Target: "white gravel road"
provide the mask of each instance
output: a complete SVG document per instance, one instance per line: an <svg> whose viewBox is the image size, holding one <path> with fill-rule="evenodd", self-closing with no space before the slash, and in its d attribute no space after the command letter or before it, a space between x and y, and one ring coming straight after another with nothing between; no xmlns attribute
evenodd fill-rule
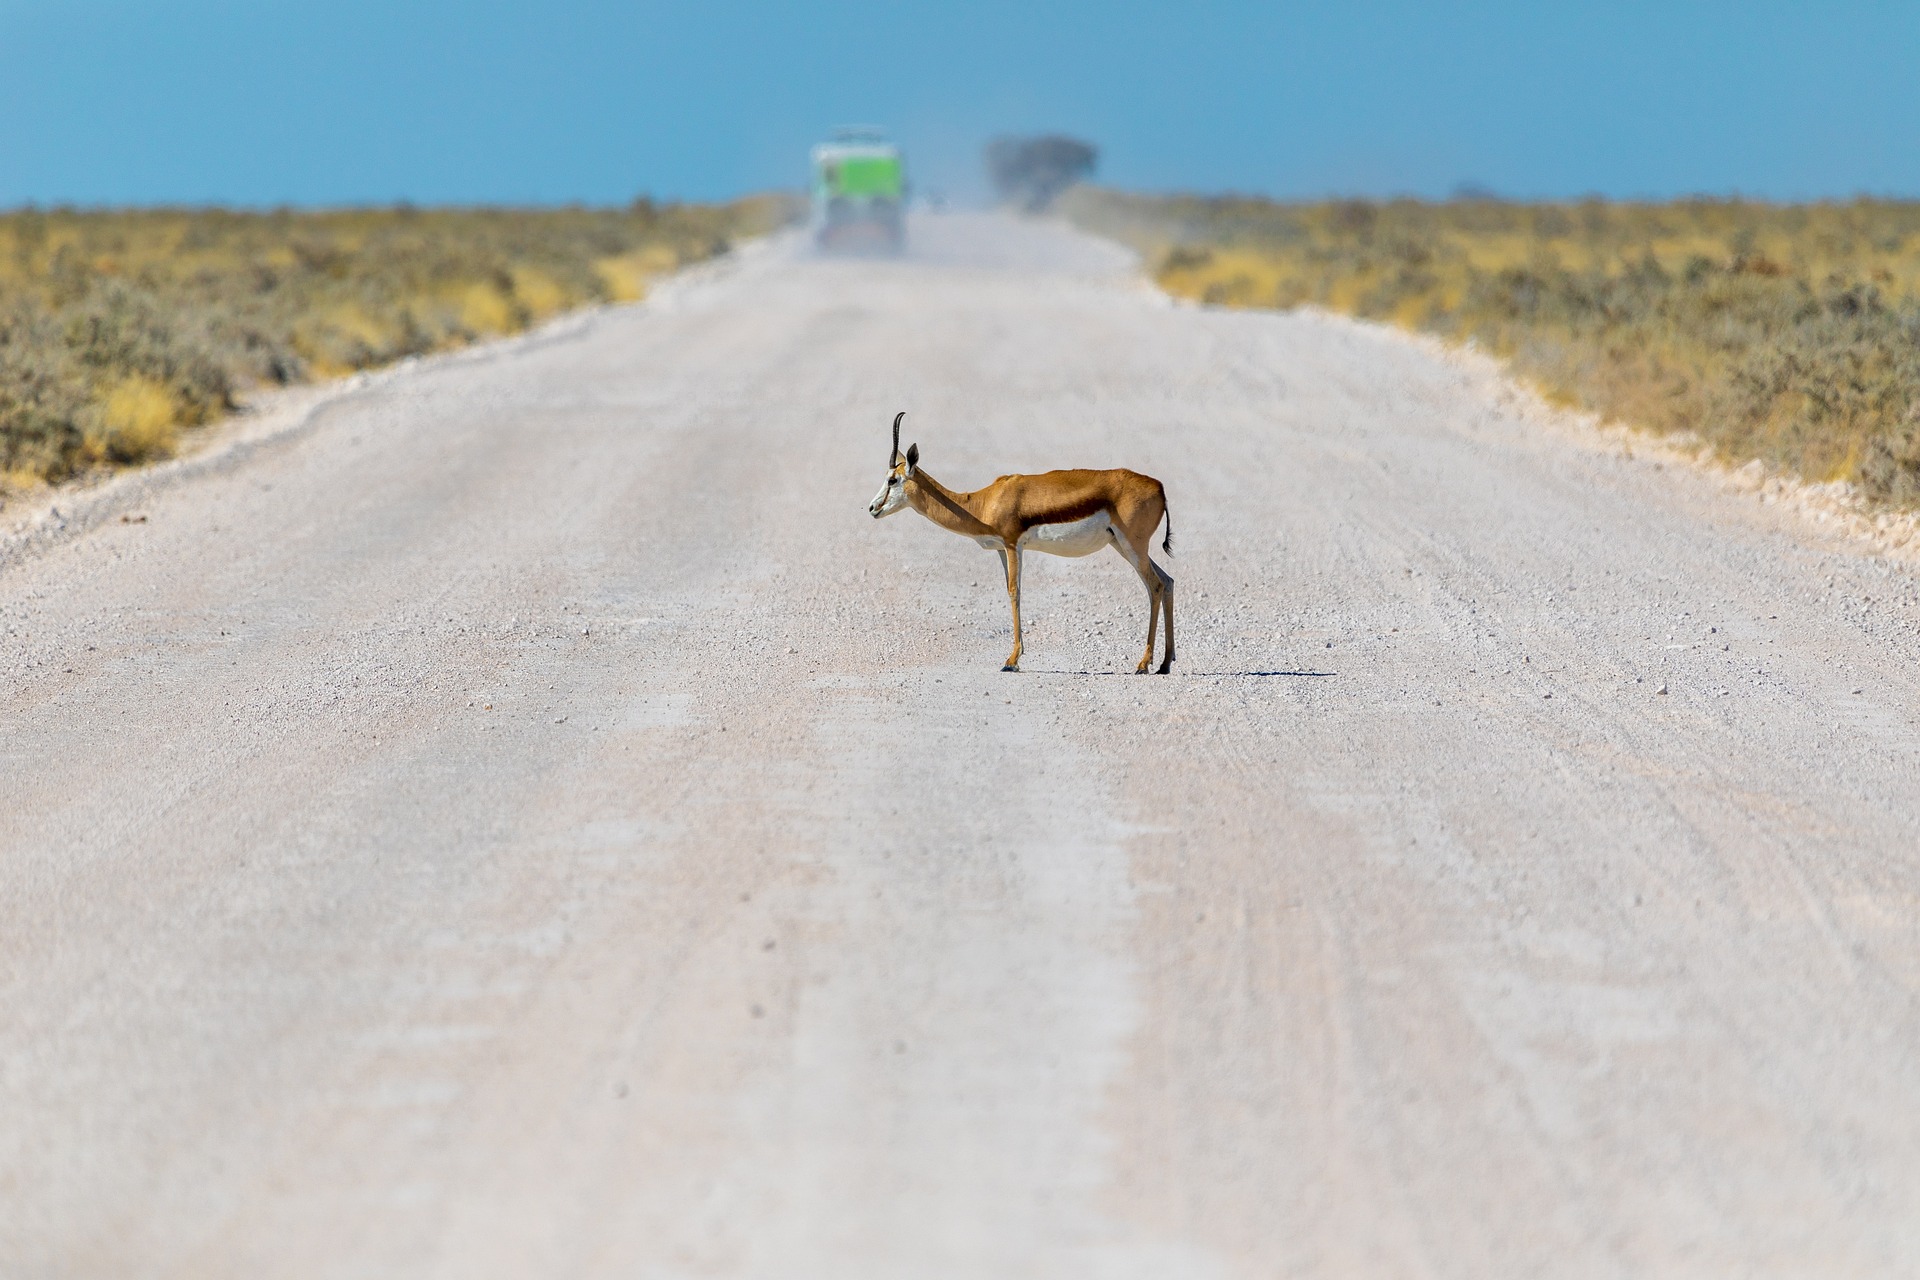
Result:
<svg viewBox="0 0 1920 1280"><path fill-rule="evenodd" d="M1920 593L1916 578L1693 475L1582 445L1479 367L1346 321L1175 308L1137 282L1119 251L1060 229L955 215L918 223L906 262L816 262L785 240L554 333L376 379L266 443L76 508L71 528L0 563L0 1277L289 1277L1825 1277L1920 1271ZM1128 465L1167 483L1181 657L1171 678L1136 677L1145 595L1121 559L1028 560L1026 672L1003 676L1007 615L993 556L913 516L868 518L898 408L932 475L965 489L1005 471Z"/></svg>

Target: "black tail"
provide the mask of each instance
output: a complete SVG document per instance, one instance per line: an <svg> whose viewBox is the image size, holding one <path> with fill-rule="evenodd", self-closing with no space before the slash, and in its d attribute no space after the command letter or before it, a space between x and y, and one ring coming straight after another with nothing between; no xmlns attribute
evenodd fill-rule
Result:
<svg viewBox="0 0 1920 1280"><path fill-rule="evenodd" d="M1166 505L1163 492L1163 509L1166 520L1166 532L1163 538L1163 550L1170 555L1172 554L1171 539L1172 534L1171 523L1170 506Z"/></svg>

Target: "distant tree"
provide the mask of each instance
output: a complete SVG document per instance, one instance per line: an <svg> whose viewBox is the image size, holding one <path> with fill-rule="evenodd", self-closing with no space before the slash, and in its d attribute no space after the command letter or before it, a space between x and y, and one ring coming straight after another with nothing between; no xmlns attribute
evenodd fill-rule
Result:
<svg viewBox="0 0 1920 1280"><path fill-rule="evenodd" d="M1458 183L1448 197L1451 201L1467 203L1481 203L1502 202L1503 199L1497 190L1484 183L1469 180Z"/></svg>
<svg viewBox="0 0 1920 1280"><path fill-rule="evenodd" d="M998 137L989 142L984 152L989 179L999 200L1027 212L1042 212L1066 188L1093 175L1099 154L1093 145L1066 136L1046 135L1030 137Z"/></svg>

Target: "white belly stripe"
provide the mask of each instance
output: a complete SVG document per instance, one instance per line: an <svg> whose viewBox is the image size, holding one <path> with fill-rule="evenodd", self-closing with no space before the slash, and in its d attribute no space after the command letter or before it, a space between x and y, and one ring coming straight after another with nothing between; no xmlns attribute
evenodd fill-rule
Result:
<svg viewBox="0 0 1920 1280"><path fill-rule="evenodd" d="M1108 545L1113 529L1108 512L1100 511L1079 520L1034 526L1020 537L1020 547L1050 554L1074 557L1090 555Z"/></svg>

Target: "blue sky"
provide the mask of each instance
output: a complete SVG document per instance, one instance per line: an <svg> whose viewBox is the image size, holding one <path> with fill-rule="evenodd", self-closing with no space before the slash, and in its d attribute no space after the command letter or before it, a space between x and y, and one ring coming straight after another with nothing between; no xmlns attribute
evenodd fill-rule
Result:
<svg viewBox="0 0 1920 1280"><path fill-rule="evenodd" d="M1395 3L962 3L504 3L499 0L0 0L0 203L207 201L277 203L624 200L641 191L693 200L803 182L805 146L836 123L883 123L906 144L918 184L964 199L979 192L978 146L995 131L1062 130L1102 146L1102 179L1123 187L1279 194L1444 194L1466 181L1518 196L1663 196L1700 192L1786 198L1920 193L1920 3Z"/></svg>

